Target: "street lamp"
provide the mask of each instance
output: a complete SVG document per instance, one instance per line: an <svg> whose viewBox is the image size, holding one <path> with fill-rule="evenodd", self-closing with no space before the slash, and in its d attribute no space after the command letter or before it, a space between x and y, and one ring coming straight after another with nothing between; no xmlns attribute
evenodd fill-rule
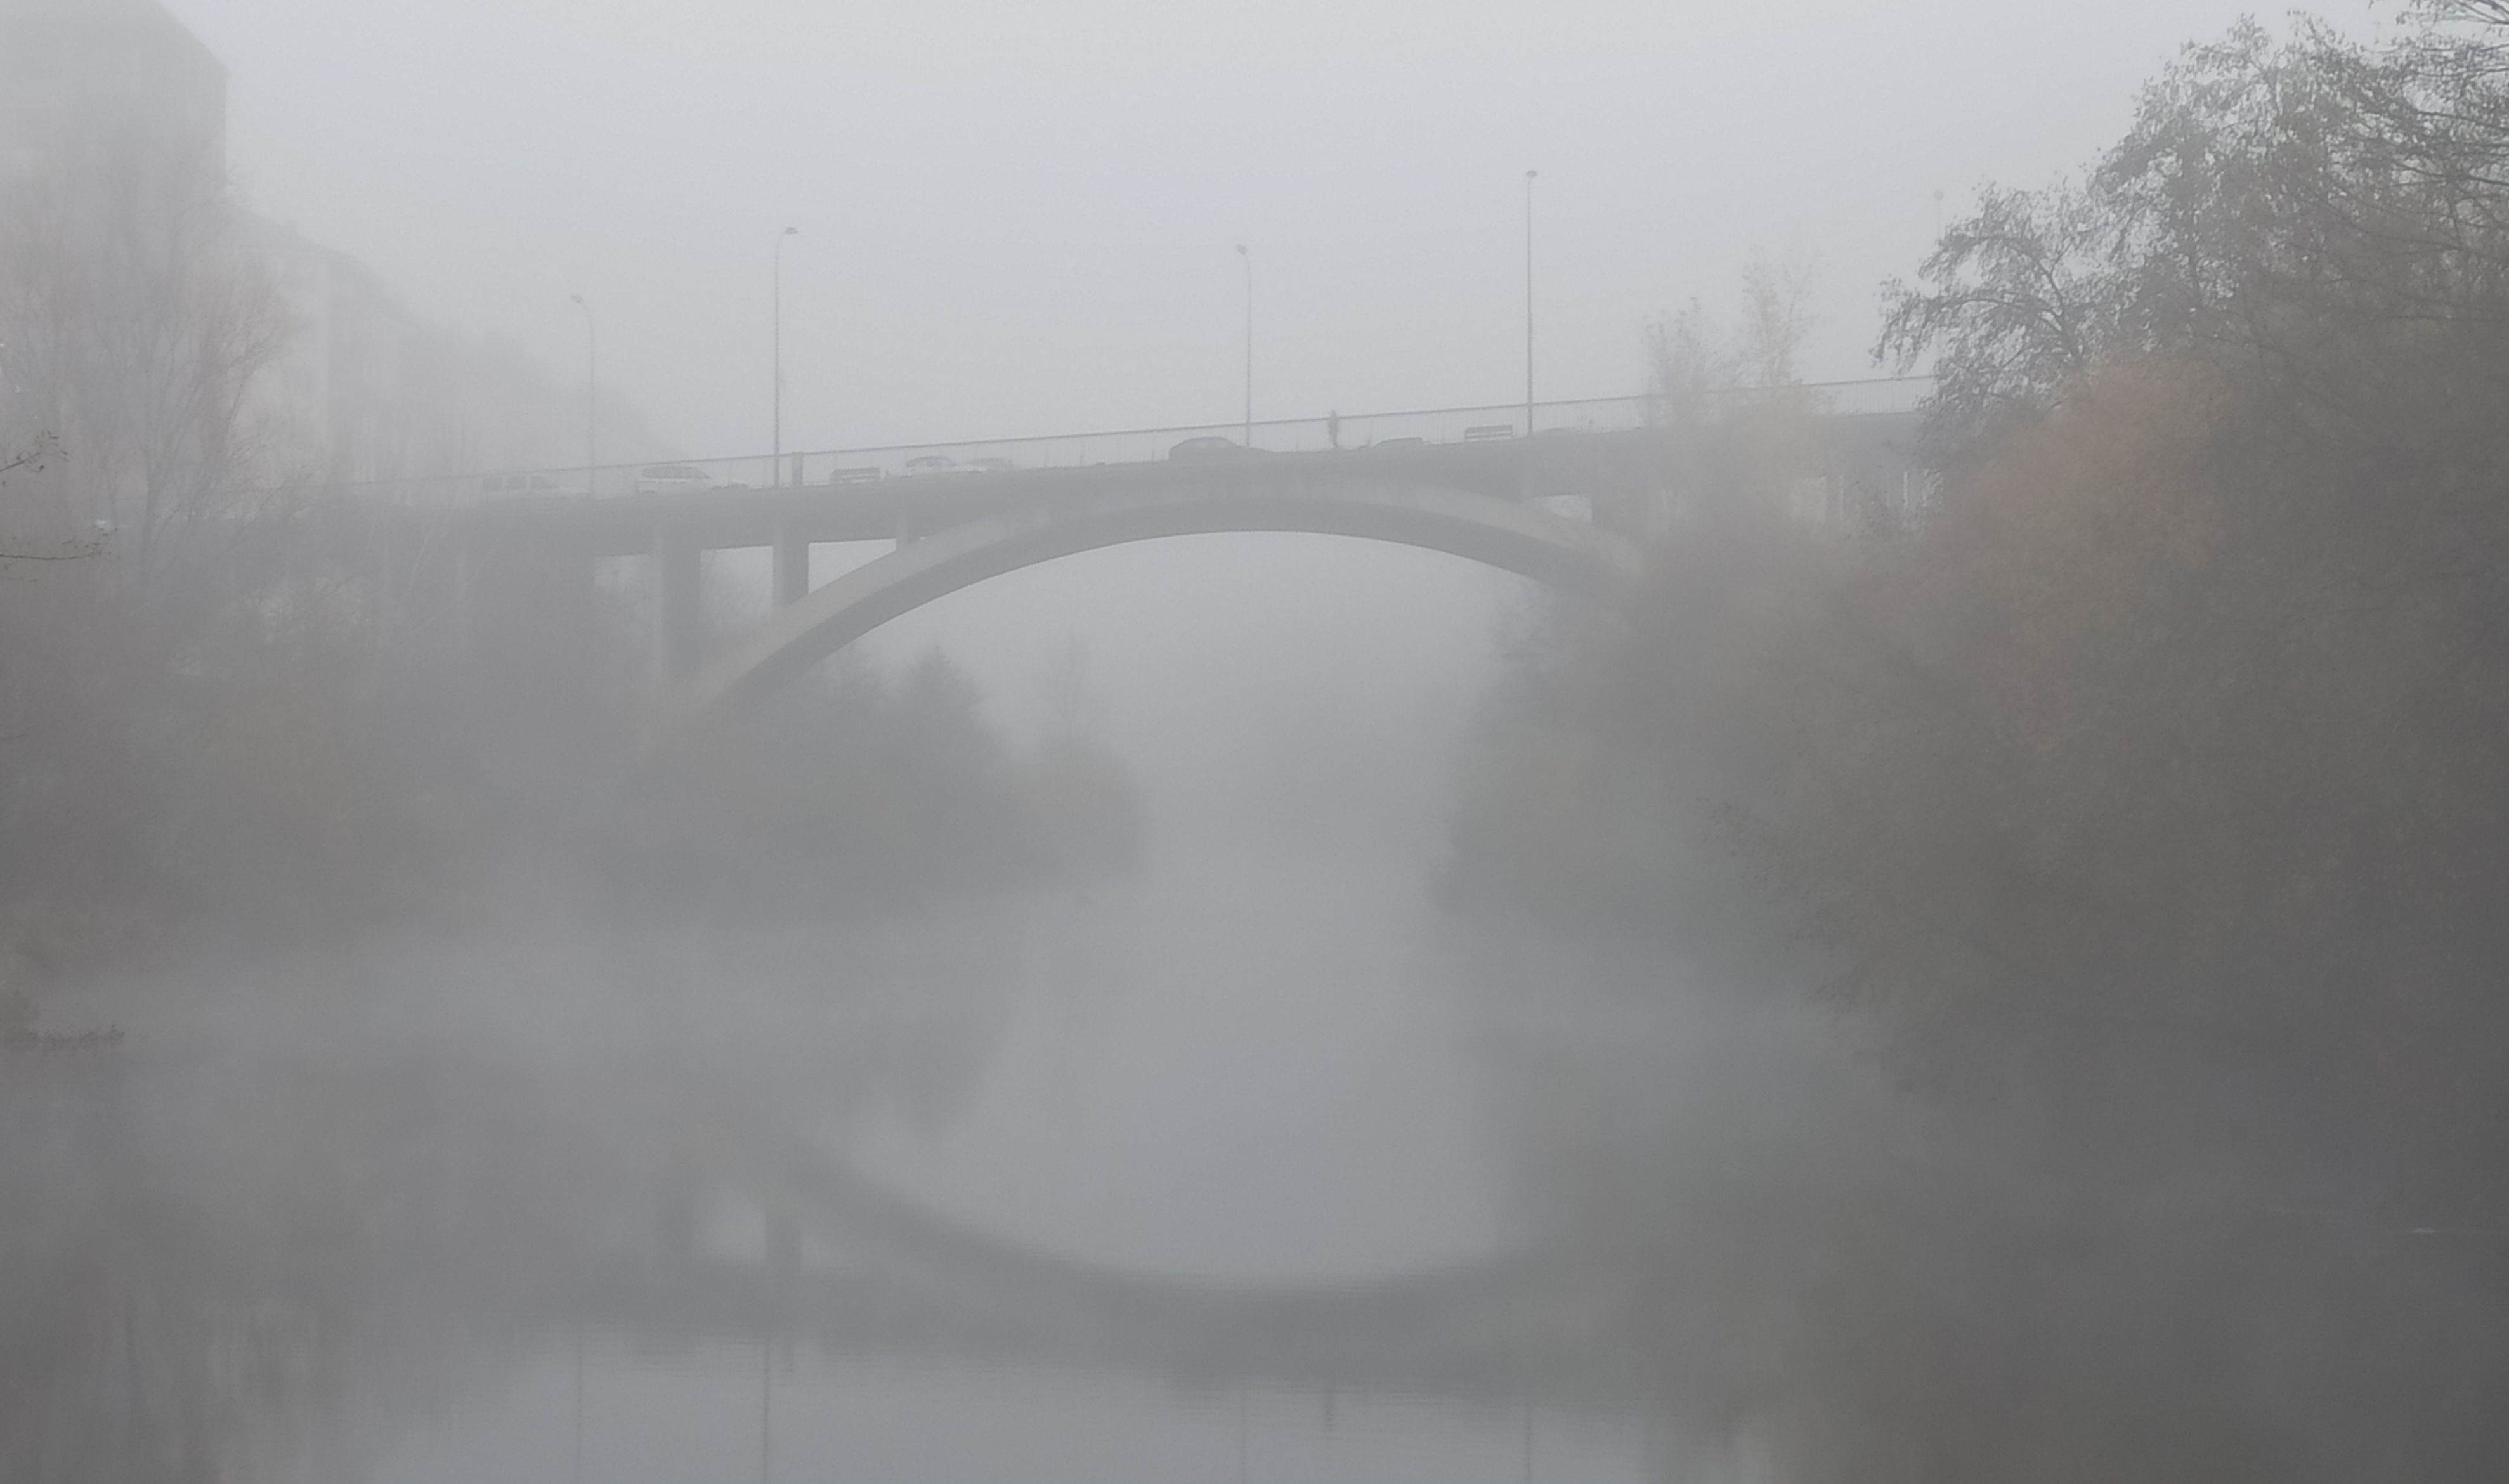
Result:
<svg viewBox="0 0 2509 1484"><path fill-rule="evenodd" d="M781 414L784 385L781 357L781 257L785 241L798 235L798 229L789 226L776 237L773 257L773 437L772 464L773 485L780 487L783 482L782 464Z"/></svg>
<svg viewBox="0 0 2509 1484"><path fill-rule="evenodd" d="M587 359L586 421L586 497L596 495L597 458L597 335L588 303L580 292L570 296L573 303L581 311L586 330Z"/></svg>
<svg viewBox="0 0 2509 1484"><path fill-rule="evenodd" d="M1534 186L1539 171L1528 168L1525 172L1525 389L1526 432L1528 438L1535 432L1534 363Z"/></svg>
<svg viewBox="0 0 2509 1484"><path fill-rule="evenodd" d="M570 1484L581 1484L582 1474L585 1348L583 1330L580 1321L575 1330L573 1444Z"/></svg>
<svg viewBox="0 0 2509 1484"><path fill-rule="evenodd" d="M1243 436L1246 448L1252 450L1254 352L1254 287L1249 247L1241 242L1236 248L1245 269L1245 392Z"/></svg>

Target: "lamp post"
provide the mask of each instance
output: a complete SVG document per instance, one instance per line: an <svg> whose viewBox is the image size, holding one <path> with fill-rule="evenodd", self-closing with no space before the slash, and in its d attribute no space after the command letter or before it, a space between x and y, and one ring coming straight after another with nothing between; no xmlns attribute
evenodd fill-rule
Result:
<svg viewBox="0 0 2509 1484"><path fill-rule="evenodd" d="M799 235L798 229L788 226L776 237L773 255L773 387L772 483L779 488L783 484L781 420L784 382L781 359L781 255L786 240Z"/></svg>
<svg viewBox="0 0 2509 1484"><path fill-rule="evenodd" d="M1534 185L1539 173L1534 169L1526 169L1525 174L1525 402L1527 437L1535 432L1534 361Z"/></svg>
<svg viewBox="0 0 2509 1484"><path fill-rule="evenodd" d="M575 1332L573 1443L572 1462L570 1477L571 1484L581 1484L582 1472L584 1403L584 1374L585 1358L583 1330L579 1322Z"/></svg>
<svg viewBox="0 0 2509 1484"><path fill-rule="evenodd" d="M1246 448L1252 450L1254 353L1254 289L1250 252L1247 244L1241 243L1235 247L1245 269L1245 388L1243 438Z"/></svg>
<svg viewBox="0 0 2509 1484"><path fill-rule="evenodd" d="M762 1334L760 1466L761 1484L772 1484L771 1379L772 1334Z"/></svg>
<svg viewBox="0 0 2509 1484"><path fill-rule="evenodd" d="M587 357L586 424L586 497L594 496L597 472L597 334L588 303L581 293L570 295L573 303L581 311L586 330Z"/></svg>

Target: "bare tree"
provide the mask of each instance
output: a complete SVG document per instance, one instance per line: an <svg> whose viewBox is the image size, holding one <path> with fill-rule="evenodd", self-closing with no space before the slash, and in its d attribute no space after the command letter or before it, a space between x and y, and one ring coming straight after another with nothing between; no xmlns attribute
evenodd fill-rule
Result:
<svg viewBox="0 0 2509 1484"><path fill-rule="evenodd" d="M1755 251L1743 274L1743 315L1739 347L1741 370L1747 385L1762 391L1793 387L1800 383L1799 353L1816 321L1811 306L1816 270L1813 257L1800 250L1778 256L1764 248Z"/></svg>
<svg viewBox="0 0 2509 1484"><path fill-rule="evenodd" d="M1682 308L1645 322L1641 333L1651 399L1658 419L1679 425L1699 421L1712 402L1743 390L1774 392L1800 386L1799 352L1816 321L1812 309L1816 265L1802 252L1779 256L1756 248L1742 273L1737 327L1730 332L1695 298Z"/></svg>
<svg viewBox="0 0 2509 1484"><path fill-rule="evenodd" d="M128 145L99 145L16 182L0 214L0 373L8 422L50 429L75 458L57 492L77 517L117 537L140 574L164 555L166 541L228 507L258 474L255 380L281 352L290 329L277 296L238 239L238 210L198 165Z"/></svg>
<svg viewBox="0 0 2509 1484"><path fill-rule="evenodd" d="M1733 357L1703 305L1695 298L1683 308L1648 321L1641 331L1648 371L1648 392L1657 419L1677 426L1689 426L1704 419L1710 398L1734 385Z"/></svg>
<svg viewBox="0 0 2509 1484"><path fill-rule="evenodd" d="M19 534L9 528L5 505L0 505L0 571L3 576L9 564L20 562L52 562L81 560L94 556L102 550L101 539L88 537L56 544L56 549L39 551L14 543L13 538ZM14 477L40 475L58 462L61 457L56 441L48 434L39 434L26 449L14 453L0 453L0 499L4 499Z"/></svg>

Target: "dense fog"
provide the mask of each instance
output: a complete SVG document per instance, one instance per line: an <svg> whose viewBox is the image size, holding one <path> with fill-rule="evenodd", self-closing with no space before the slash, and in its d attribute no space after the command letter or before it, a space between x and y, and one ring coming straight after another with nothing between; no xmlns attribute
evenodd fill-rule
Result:
<svg viewBox="0 0 2509 1484"><path fill-rule="evenodd" d="M1771 15L1655 5L1000 6L0 0L0 1481L1278 1480L1869 1484L2491 1479L2509 1459L2509 5L2443 0L2255 20L2213 6L1809 5Z"/></svg>

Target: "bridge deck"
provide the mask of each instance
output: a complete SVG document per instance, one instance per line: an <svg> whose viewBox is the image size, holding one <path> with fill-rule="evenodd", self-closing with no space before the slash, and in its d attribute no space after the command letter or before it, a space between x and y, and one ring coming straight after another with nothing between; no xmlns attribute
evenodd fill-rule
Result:
<svg viewBox="0 0 2509 1484"><path fill-rule="evenodd" d="M475 503L448 515L457 540L497 544L521 538L558 549L607 556L642 555L653 551L659 531L695 549L761 547L793 540L832 543L908 538L1023 508L1123 493L1360 477L1455 489L1509 500L1637 492L1652 487L1679 461L1676 437L1660 427L1296 453L1243 453L1203 459L941 473L928 476L767 488L732 487L591 499L561 495ZM1893 414L1823 420L1830 441L1873 452L1906 449L1915 431L1913 415Z"/></svg>

